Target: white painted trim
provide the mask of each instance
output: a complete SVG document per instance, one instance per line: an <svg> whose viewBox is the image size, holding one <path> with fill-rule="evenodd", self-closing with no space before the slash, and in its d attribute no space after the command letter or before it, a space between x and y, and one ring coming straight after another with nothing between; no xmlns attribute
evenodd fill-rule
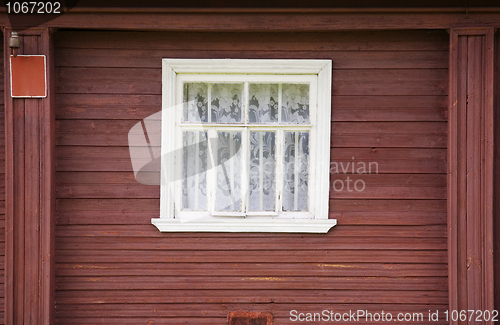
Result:
<svg viewBox="0 0 500 325"><path fill-rule="evenodd" d="M319 74L329 64L331 69L331 60L288 60L244 59L162 59L177 73L214 74L306 74Z"/></svg>
<svg viewBox="0 0 500 325"><path fill-rule="evenodd" d="M44 55L17 55L17 57L43 57L44 61L44 70L45 86L44 95L42 96L13 96L12 77L12 62L13 55L10 55L9 60L10 60L9 64L10 74L10 90L11 98L46 98L47 96L47 71L46 56Z"/></svg>
<svg viewBox="0 0 500 325"><path fill-rule="evenodd" d="M315 191L315 198L314 209L315 219L328 219L330 184L330 154L331 132L331 86L332 64L329 60L325 67L318 73L317 92L317 101L316 120L317 122L313 141L317 142L314 146L316 152L315 169L316 176L315 181L316 190Z"/></svg>
<svg viewBox="0 0 500 325"><path fill-rule="evenodd" d="M204 220L199 220L183 222L176 220L161 218L154 218L150 221L162 232L242 232L273 233L326 233L338 222L334 219L323 220L313 219L258 219L254 220L242 218L231 218L227 217L220 221Z"/></svg>
<svg viewBox="0 0 500 325"><path fill-rule="evenodd" d="M268 60L202 59L163 59L162 112L162 146L160 217L152 219L152 223L156 225L160 231L203 231L228 232L326 232L337 223L335 219L328 219L331 109L331 77L332 65L331 60ZM179 180L174 190L175 169L180 167L178 162L167 154L174 151L180 128L190 129L189 123L181 123L182 110L177 111L173 108L181 104L182 96L181 81L199 81L231 82L229 81L281 83L306 81L311 85L310 103L311 121L310 125L269 125L279 131L305 129L310 131L310 167L309 212L283 212L278 207L278 216L261 219L248 218L214 217L198 219L204 212L192 211L194 218L178 218L189 211L180 211ZM268 129L267 125L252 126L243 123L232 125L221 125L222 128ZM193 129L213 130L218 126L208 124L200 125L194 124ZM214 201L213 193L208 193L208 212L212 212ZM296 216L311 215L309 219L292 219ZM280 188L277 195L282 195Z"/></svg>
<svg viewBox="0 0 500 325"><path fill-rule="evenodd" d="M173 219L175 211L174 206L175 167L176 165L174 157L170 153L174 152L176 147L175 143L176 123L177 119L176 115L175 96L175 80L176 74L173 69L169 66L168 62L164 60L162 66L163 66L162 85L162 121L161 144L161 165L160 200L160 211L163 218Z"/></svg>

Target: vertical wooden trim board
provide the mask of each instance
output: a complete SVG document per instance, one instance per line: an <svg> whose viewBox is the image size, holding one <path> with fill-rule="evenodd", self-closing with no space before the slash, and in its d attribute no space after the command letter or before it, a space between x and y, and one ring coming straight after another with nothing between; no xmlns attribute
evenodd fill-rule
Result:
<svg viewBox="0 0 500 325"><path fill-rule="evenodd" d="M500 36L497 32L495 36L495 70L494 74L495 90L494 96L495 126L495 163L494 167L495 171L494 188L495 195L494 206L494 247L495 257L494 255L495 264L494 268L495 272L495 309L500 311L500 111L499 113L500 103Z"/></svg>
<svg viewBox="0 0 500 325"><path fill-rule="evenodd" d="M52 94L44 98L13 99L10 95L10 91L5 91L6 159L6 275L5 320L6 324L51 324L54 305L54 187L54 114ZM52 89L50 80L52 63L49 29L27 31L20 33L21 45L19 54L42 54L47 56L49 69L47 69L48 88ZM10 54L9 41L11 31L6 28L4 33L5 79L6 89L10 89L9 62L8 58Z"/></svg>
<svg viewBox="0 0 500 325"><path fill-rule="evenodd" d="M449 267L449 295L450 303L449 310L494 310L493 271L493 97L493 64L494 28L468 28L466 29L451 29L450 34L450 56L448 148L448 245ZM458 324L450 319L450 324ZM477 324L474 320L467 324Z"/></svg>

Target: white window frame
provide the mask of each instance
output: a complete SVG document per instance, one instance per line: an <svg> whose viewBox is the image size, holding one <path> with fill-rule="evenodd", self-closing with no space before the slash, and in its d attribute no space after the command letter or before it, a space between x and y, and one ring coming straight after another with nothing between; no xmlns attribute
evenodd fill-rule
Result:
<svg viewBox="0 0 500 325"><path fill-rule="evenodd" d="M271 60L249 59L162 59L162 123L161 146L161 181L160 218L153 218L152 222L161 232L275 232L298 233L325 233L336 224L336 219L328 219L330 144L331 106L331 77L332 65L331 60ZM182 113L182 81L207 80L207 75L215 82L243 81L283 83L301 81L310 83L310 124L305 127L311 130L310 139L311 143L310 150L309 212L280 212L277 216L267 216L263 214L239 216L224 213L224 216L210 216L210 212L184 211L180 212L180 180L175 181L175 176L180 170L179 159L168 154L178 149L182 132L180 124ZM298 125L290 125L287 129L295 129ZM288 127L272 125L274 129ZM247 154L243 152L242 160ZM239 125L243 129L246 125Z"/></svg>

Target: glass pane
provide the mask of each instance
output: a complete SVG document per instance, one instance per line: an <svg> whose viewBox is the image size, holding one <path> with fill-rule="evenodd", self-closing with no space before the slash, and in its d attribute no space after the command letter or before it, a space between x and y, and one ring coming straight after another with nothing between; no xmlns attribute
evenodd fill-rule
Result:
<svg viewBox="0 0 500 325"><path fill-rule="evenodd" d="M183 93L183 121L194 122L208 122L208 104L207 106L208 98L207 94L208 90L208 84L204 83L185 83Z"/></svg>
<svg viewBox="0 0 500 325"><path fill-rule="evenodd" d="M261 123L278 122L278 84L249 84L249 122L252 123Z"/></svg>
<svg viewBox="0 0 500 325"><path fill-rule="evenodd" d="M217 165L216 204L216 211L241 211L241 139L241 132L232 131L234 132L218 132L217 151Z"/></svg>
<svg viewBox="0 0 500 325"><path fill-rule="evenodd" d="M211 109L212 123L238 123L242 121L242 102L243 84L212 84L211 89Z"/></svg>
<svg viewBox="0 0 500 325"><path fill-rule="evenodd" d="M309 163L309 150L308 146L309 132L293 131L295 132L285 132L284 157L284 193L283 211L308 211L308 185Z"/></svg>
<svg viewBox="0 0 500 325"><path fill-rule="evenodd" d="M275 211L275 132L250 132L250 153L249 208L252 211Z"/></svg>
<svg viewBox="0 0 500 325"><path fill-rule="evenodd" d="M309 84L282 84L282 122L294 123L298 124L303 123L309 123Z"/></svg>
<svg viewBox="0 0 500 325"><path fill-rule="evenodd" d="M183 163L182 202L182 208L185 210L206 210L206 181L207 159L207 131L183 131Z"/></svg>

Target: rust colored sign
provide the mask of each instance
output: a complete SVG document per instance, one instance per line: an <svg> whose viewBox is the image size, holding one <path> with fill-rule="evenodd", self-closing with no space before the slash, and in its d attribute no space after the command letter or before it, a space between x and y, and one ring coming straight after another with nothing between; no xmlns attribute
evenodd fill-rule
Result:
<svg viewBox="0 0 500 325"><path fill-rule="evenodd" d="M46 77L46 59L45 55L19 55L15 57L10 55L11 81L11 96L14 98L44 98L47 96Z"/></svg>

